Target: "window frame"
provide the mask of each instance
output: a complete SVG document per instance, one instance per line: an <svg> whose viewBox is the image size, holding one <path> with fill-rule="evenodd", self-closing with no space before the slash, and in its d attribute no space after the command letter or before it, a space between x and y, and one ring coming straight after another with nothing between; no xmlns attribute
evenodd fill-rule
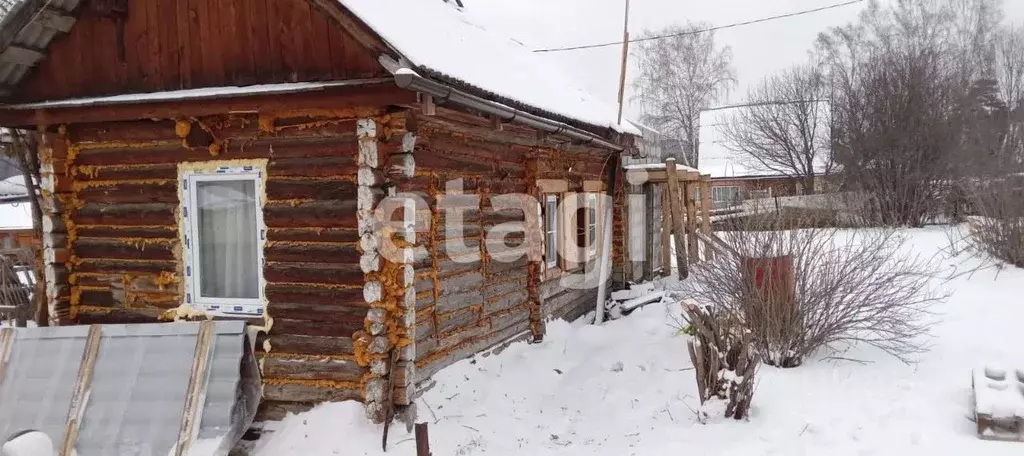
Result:
<svg viewBox="0 0 1024 456"><path fill-rule="evenodd" d="M558 250L560 231L560 208L557 194L544 194L544 201L543 221L544 225L544 264L549 270L558 268ZM552 244L551 236L553 236L554 252L550 252L549 248ZM550 203L554 203L555 207L554 213L551 209ZM554 222L554 230L550 229L552 218Z"/></svg>
<svg viewBox="0 0 1024 456"><path fill-rule="evenodd" d="M182 215L180 224L185 250L183 257L185 265L185 302L189 306L213 315L234 316L260 316L265 313L266 299L264 275L266 235L266 227L263 213L265 185L265 174L263 170L254 166L227 167L223 166L209 171L185 171L181 178L182 197L181 201ZM254 196L256 232L258 298L223 298L202 296L200 250L196 244L199 230L198 221L198 195L195 191L199 182L252 181L255 187Z"/></svg>

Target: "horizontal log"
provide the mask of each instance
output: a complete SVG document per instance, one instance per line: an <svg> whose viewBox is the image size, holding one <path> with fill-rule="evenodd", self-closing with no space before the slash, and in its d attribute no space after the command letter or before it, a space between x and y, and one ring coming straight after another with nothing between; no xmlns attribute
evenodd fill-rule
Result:
<svg viewBox="0 0 1024 456"><path fill-rule="evenodd" d="M87 202L82 208L71 211L72 220L77 224L88 225L104 225L127 226L137 225L146 226L160 225L177 226L177 220L175 216L177 205L173 204L119 204L115 205L91 203Z"/></svg>
<svg viewBox="0 0 1024 456"><path fill-rule="evenodd" d="M269 282L314 283L358 286L364 283L364 274L357 262L349 264L319 264L297 263L268 263L264 269L264 277Z"/></svg>
<svg viewBox="0 0 1024 456"><path fill-rule="evenodd" d="M314 403L290 402L264 400L260 402L255 419L256 422L273 421L280 421L286 418L290 414L298 414L306 412L310 410L318 404Z"/></svg>
<svg viewBox="0 0 1024 456"><path fill-rule="evenodd" d="M268 240L272 242L283 241L318 242L343 243L354 243L359 242L360 237L356 229L289 228L272 228L268 230Z"/></svg>
<svg viewBox="0 0 1024 456"><path fill-rule="evenodd" d="M164 272L172 273L176 271L179 263L175 261L145 260L130 261L113 259L99 259L83 258L74 268L75 272L114 274L158 274Z"/></svg>
<svg viewBox="0 0 1024 456"><path fill-rule="evenodd" d="M75 178L81 181L112 181L158 179L176 180L178 176L177 163L164 163L162 164L124 165L102 166L79 166L75 168Z"/></svg>
<svg viewBox="0 0 1024 456"><path fill-rule="evenodd" d="M301 303L313 306L328 305L343 306L348 305L365 306L362 288L338 288L297 284L268 283L265 287L265 292L271 306L269 312L273 313L273 305L280 303Z"/></svg>
<svg viewBox="0 0 1024 456"><path fill-rule="evenodd" d="M268 201L283 200L355 200L357 196L358 187L355 182L332 180L278 180L271 178L266 184L266 193Z"/></svg>
<svg viewBox="0 0 1024 456"><path fill-rule="evenodd" d="M125 303L115 299L114 294L111 289L103 290L79 290L79 305L94 307L110 307L121 306Z"/></svg>
<svg viewBox="0 0 1024 456"><path fill-rule="evenodd" d="M362 399L362 391L360 387L342 388L333 388L329 386L314 386L304 383L289 383L267 382L263 386L263 401L309 402L313 403L330 402L357 401Z"/></svg>
<svg viewBox="0 0 1024 456"><path fill-rule="evenodd" d="M444 278L440 282L439 293L443 296L451 295L462 292L479 289L484 283L485 279L481 271L473 271L468 273Z"/></svg>
<svg viewBox="0 0 1024 456"><path fill-rule="evenodd" d="M206 148L187 148L178 140L164 143L152 144L142 144L135 146L121 146L105 148L86 148L81 150L75 159L75 164L87 166L121 165L162 164L182 162L210 160L214 158Z"/></svg>
<svg viewBox="0 0 1024 456"><path fill-rule="evenodd" d="M316 157L308 158L302 157L284 158L276 157L269 162L268 173L271 179L275 177L321 177L356 176L359 166L356 160L356 154L354 149L348 148L349 150L334 152L338 154L324 157Z"/></svg>
<svg viewBox="0 0 1024 456"><path fill-rule="evenodd" d="M322 380L353 382L359 382L367 371L354 361L333 359L329 358L262 356L262 376L266 378L287 379Z"/></svg>
<svg viewBox="0 0 1024 456"><path fill-rule="evenodd" d="M319 336L337 336L352 337L354 333L363 329L363 324L362 320L357 321L347 321L299 320L277 317L274 318L274 330L283 333L298 335Z"/></svg>
<svg viewBox="0 0 1024 456"><path fill-rule="evenodd" d="M147 308L163 310L173 309L178 307L185 303L183 296L173 292L167 293L133 293L128 296L130 302L126 303L133 308Z"/></svg>
<svg viewBox="0 0 1024 456"><path fill-rule="evenodd" d="M346 200L342 201L327 201L301 202L294 204L287 202L268 202L264 209L264 220L267 226L273 228L291 228L300 227L323 228L357 228L357 204L355 200Z"/></svg>
<svg viewBox="0 0 1024 456"><path fill-rule="evenodd" d="M179 203L179 192L177 181L171 180L166 182L149 183L119 182L111 185L95 186L88 186L77 191L78 200L99 204L118 204L173 203Z"/></svg>
<svg viewBox="0 0 1024 456"><path fill-rule="evenodd" d="M180 140L176 133L176 122L170 119L160 120L152 120L147 119L126 121L97 123L72 123L67 125L67 136L72 144L85 143L143 142Z"/></svg>
<svg viewBox="0 0 1024 456"><path fill-rule="evenodd" d="M261 333L257 336L257 348L262 351L266 348L265 342L269 341L270 352L275 353L308 354L334 354L341 355L354 353L353 341L350 337L334 336L315 336L288 334L282 334L271 327L271 334Z"/></svg>
<svg viewBox="0 0 1024 456"><path fill-rule="evenodd" d="M72 245L73 254L81 258L131 259L162 260L174 260L177 243L159 242L148 243L144 241L128 241L112 239L78 238Z"/></svg>
<svg viewBox="0 0 1024 456"><path fill-rule="evenodd" d="M483 314L490 314L502 312L525 303L529 298L527 291L528 290L522 289L503 295L494 297L486 301L483 308Z"/></svg>
<svg viewBox="0 0 1024 456"><path fill-rule="evenodd" d="M276 242L266 246L264 255L268 262L302 263L329 263L336 264L345 263L358 265L361 254L358 250L356 245L350 244L296 244L285 242Z"/></svg>
<svg viewBox="0 0 1024 456"><path fill-rule="evenodd" d="M448 314L438 315L438 324L437 329L438 333L445 333L459 327L467 327L479 323L481 319L480 311L476 309L466 308Z"/></svg>
<svg viewBox="0 0 1024 456"><path fill-rule="evenodd" d="M127 324L154 323L159 321L160 311L153 309L100 309L100 311L96 311L86 308L79 308L74 323L79 325L102 324Z"/></svg>
<svg viewBox="0 0 1024 456"><path fill-rule="evenodd" d="M484 299L481 290L470 290L470 291L440 296L436 299L436 313L445 314L458 311L472 307L478 307L484 305ZM443 323L441 327L447 327Z"/></svg>
<svg viewBox="0 0 1024 456"><path fill-rule="evenodd" d="M424 145L423 147L418 146L415 156L416 164L416 169L417 174L429 172L459 176L489 174L495 173L498 168L495 163L484 158L465 155L458 155L439 149Z"/></svg>
<svg viewBox="0 0 1024 456"><path fill-rule="evenodd" d="M127 227L105 226L80 225L76 227L77 236L81 238L89 237L98 238L135 238L158 239L177 239L179 236L178 230L174 227Z"/></svg>

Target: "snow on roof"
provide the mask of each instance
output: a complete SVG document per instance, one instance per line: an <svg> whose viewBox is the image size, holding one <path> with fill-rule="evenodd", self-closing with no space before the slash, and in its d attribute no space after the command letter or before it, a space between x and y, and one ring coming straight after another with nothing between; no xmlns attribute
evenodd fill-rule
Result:
<svg viewBox="0 0 1024 456"><path fill-rule="evenodd" d="M516 41L489 30L473 21L470 9L462 11L440 0L338 0L414 66L428 75L436 74L530 107L587 124L640 136L641 132L627 121L620 125L617 121L617 109L604 103L580 87L558 65L548 61Z"/></svg>
<svg viewBox="0 0 1024 456"><path fill-rule="evenodd" d="M18 109L33 109L79 107L115 104L126 104L182 100L223 98L241 95L266 94L279 94L316 91L336 87L386 82L390 79L359 79L352 80L325 82L307 82L253 85L241 87L237 86L213 87L145 93L126 94L100 97L92 97L49 101L11 105L7 108Z"/></svg>
<svg viewBox="0 0 1024 456"><path fill-rule="evenodd" d="M710 174L711 178L776 177L783 177L782 173L768 169L753 160L742 152L729 148L724 136L723 128L739 107L700 112L700 142L698 167L702 173ZM825 174L827 166L823 160L815 165L816 173Z"/></svg>
<svg viewBox="0 0 1024 456"><path fill-rule="evenodd" d="M30 202L19 202L17 203L0 203L0 230L14 230L31 229L33 225Z"/></svg>

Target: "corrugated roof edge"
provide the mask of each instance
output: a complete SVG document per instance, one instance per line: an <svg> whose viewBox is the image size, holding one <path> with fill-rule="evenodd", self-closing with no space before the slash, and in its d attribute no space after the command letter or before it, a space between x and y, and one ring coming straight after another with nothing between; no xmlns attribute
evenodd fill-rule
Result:
<svg viewBox="0 0 1024 456"><path fill-rule="evenodd" d="M638 137L642 136L641 131L633 125L626 121L619 125L619 130L607 125L598 125L571 118L538 108L528 104L496 94L483 88L474 85L421 65L416 65L415 68L417 72L461 90L504 104L510 107L566 124L578 128L591 130L592 132L606 136L616 134L629 135ZM593 129L604 132L599 133Z"/></svg>

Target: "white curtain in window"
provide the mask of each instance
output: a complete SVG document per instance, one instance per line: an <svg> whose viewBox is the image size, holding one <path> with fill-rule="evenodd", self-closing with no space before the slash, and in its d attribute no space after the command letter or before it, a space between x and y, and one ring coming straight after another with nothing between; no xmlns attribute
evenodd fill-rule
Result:
<svg viewBox="0 0 1024 456"><path fill-rule="evenodd" d="M200 291L202 297L224 298L259 298L257 229L255 196L256 186L253 180L234 181L212 181L198 182L196 186L198 211L198 241L200 269Z"/></svg>

